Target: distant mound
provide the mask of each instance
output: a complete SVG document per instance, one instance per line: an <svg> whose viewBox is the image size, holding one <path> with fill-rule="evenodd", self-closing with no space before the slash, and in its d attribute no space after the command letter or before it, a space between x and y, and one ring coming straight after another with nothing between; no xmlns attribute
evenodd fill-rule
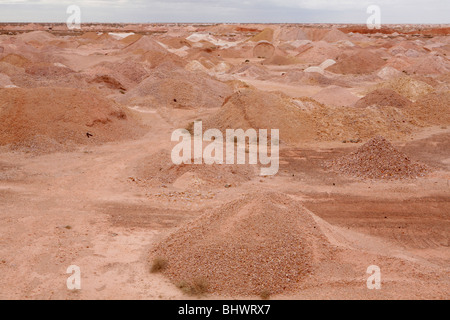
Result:
<svg viewBox="0 0 450 320"><path fill-rule="evenodd" d="M126 45L130 45L134 43L143 37L139 34L132 34L120 40L120 42Z"/></svg>
<svg viewBox="0 0 450 320"><path fill-rule="evenodd" d="M10 145L15 148L23 148L33 151L46 152L59 150L70 149L76 145L93 144L125 139L134 137L141 133L139 126L122 107L109 100L91 92L66 88L38 88L32 89L12 88L10 89L0 89L0 145ZM93 135L88 137L87 133Z"/></svg>
<svg viewBox="0 0 450 320"><path fill-rule="evenodd" d="M99 38L99 34L95 32L87 32L83 33L79 38L81 39L92 40L97 40Z"/></svg>
<svg viewBox="0 0 450 320"><path fill-rule="evenodd" d="M422 164L412 162L406 155L400 152L390 143L384 137L377 136L366 143L355 152L337 159L327 164L329 168L331 168L338 172L360 178L375 179L395 179L416 178L426 175L429 171L428 167Z"/></svg>
<svg viewBox="0 0 450 320"><path fill-rule="evenodd" d="M288 141L292 142L314 137L315 132L308 130L308 126L312 120L307 114L306 118L302 118L303 113L289 98L281 94L273 93L269 93L257 90L248 89L235 93L229 97L219 111L208 119L204 120L204 126L208 128L216 128L224 132L228 129L241 129L246 130L251 128L256 129L268 129L268 134L270 134L270 129L280 129L280 136L283 141Z"/></svg>
<svg viewBox="0 0 450 320"><path fill-rule="evenodd" d="M14 84L11 81L9 76L5 74L1 73L0 74L0 88L5 88L7 86L11 86Z"/></svg>
<svg viewBox="0 0 450 320"><path fill-rule="evenodd" d="M262 58L267 59L265 58L270 58L274 55L275 49L275 48L270 42L266 41L259 41L255 46L253 50L253 56L257 58Z"/></svg>
<svg viewBox="0 0 450 320"><path fill-rule="evenodd" d="M184 288L195 287L200 280L208 292L235 295L259 295L264 293L275 294L298 290L299 285L308 278L322 259L330 258L331 253L330 244L313 218L298 202L283 194L271 192L272 193L254 193L222 206L180 229L158 244L151 254L150 259L157 257L167 260L167 267L162 272L179 287Z"/></svg>
<svg viewBox="0 0 450 320"><path fill-rule="evenodd" d="M257 78L266 78L270 76L270 74L267 68L263 66L258 64L256 65L248 63L243 64L233 67L230 71L230 73L235 74L242 75L246 77Z"/></svg>
<svg viewBox="0 0 450 320"><path fill-rule="evenodd" d="M328 28L322 28L308 27L303 29L304 32L307 36L309 40L315 41L319 41L323 39L326 34L330 31Z"/></svg>
<svg viewBox="0 0 450 320"><path fill-rule="evenodd" d="M283 77L278 80L281 82L290 84L295 83L305 85L311 85L328 86L336 83L337 81L329 78L320 73L314 72L306 72L298 70L293 70L291 71L287 71Z"/></svg>
<svg viewBox="0 0 450 320"><path fill-rule="evenodd" d="M373 72L378 70L385 65L385 61L376 54L366 50L359 50L356 52L351 54L347 53L342 54L336 59L335 59L337 63L327 68L326 70L334 73L343 74L364 74Z"/></svg>
<svg viewBox="0 0 450 320"><path fill-rule="evenodd" d="M390 89L381 88L383 89L377 89L371 92L356 102L355 107L363 108L371 106L388 106L400 108L405 108L411 105L411 101L397 93L397 92Z"/></svg>
<svg viewBox="0 0 450 320"><path fill-rule="evenodd" d="M329 106L337 106L335 107L344 106L352 106L357 100L358 102L358 97L351 93L348 89L333 85L323 89L316 94L311 97L319 102Z"/></svg>
<svg viewBox="0 0 450 320"><path fill-rule="evenodd" d="M283 28L280 33L277 40L288 41L304 40L308 40L307 36L301 28L295 27L290 27L288 28Z"/></svg>
<svg viewBox="0 0 450 320"><path fill-rule="evenodd" d="M68 67L60 66L50 63L36 63L27 67L25 70L26 73L33 76L49 78L57 78L66 76L69 74L75 72Z"/></svg>
<svg viewBox="0 0 450 320"><path fill-rule="evenodd" d="M250 39L249 40L249 41L258 42L264 40L269 42L273 42L274 30L270 28L265 28L265 29Z"/></svg>
<svg viewBox="0 0 450 320"><path fill-rule="evenodd" d="M179 49L183 47L187 47L190 48L192 47L192 43L184 38L182 37L167 37L159 39L160 42L166 45L171 48L175 49Z"/></svg>
<svg viewBox="0 0 450 320"><path fill-rule="evenodd" d="M414 101L421 96L427 94L434 92L434 90L432 86L422 81L414 79L410 77L404 76L406 77L395 78L388 81L382 82L376 85L375 88L384 88L391 89L395 91L402 96Z"/></svg>
<svg viewBox="0 0 450 320"><path fill-rule="evenodd" d="M185 66L186 62L182 59L176 55L170 52L166 49L160 44L156 41L148 36L142 36L136 41L123 48L120 52L132 53L140 56L141 60L149 64L153 68L157 67L163 64L170 64L174 66Z"/></svg>
<svg viewBox="0 0 450 320"><path fill-rule="evenodd" d="M129 45L122 49L122 50L126 52L130 52L138 54L141 54L147 52L147 51L163 53L168 53L168 51L156 41L152 39L148 36L141 36L137 41L133 42Z"/></svg>
<svg viewBox="0 0 450 320"><path fill-rule="evenodd" d="M445 74L450 72L450 62L446 59L441 56L437 55L428 55L418 59L405 70L410 73L427 75L434 74Z"/></svg>
<svg viewBox="0 0 450 320"><path fill-rule="evenodd" d="M176 70L161 68L154 71L149 77L144 80L136 87L128 92L123 98L130 103L139 104L156 107L189 108L209 108L220 107L227 96L233 94L231 88L227 85L201 72L191 72L184 69L176 69Z"/></svg>
<svg viewBox="0 0 450 320"><path fill-rule="evenodd" d="M48 32L44 31L31 31L33 32L29 32L18 35L17 38L27 43L28 42L33 42L42 43L49 42L56 39L56 36Z"/></svg>
<svg viewBox="0 0 450 320"><path fill-rule="evenodd" d="M203 121L204 128L216 128L225 133L227 129L269 129L279 129L280 141L287 143L296 143L304 141L332 141L357 138L369 138L380 133L390 137L397 137L411 132L411 125L405 116L391 107L369 108L358 108L342 106L337 107L326 106L311 98L306 97L296 98L291 98L281 93L260 91L251 89L245 89L235 93L227 99L222 107L214 114Z"/></svg>
<svg viewBox="0 0 450 320"><path fill-rule="evenodd" d="M9 54L0 59L0 62L5 62L17 67L24 68L31 65L32 63L31 61L24 57L20 55L16 54Z"/></svg>
<svg viewBox="0 0 450 320"><path fill-rule="evenodd" d="M427 94L422 96L408 109L408 113L412 115L417 120L419 125L450 125L450 114L449 110L450 102L450 90L445 92L438 92Z"/></svg>
<svg viewBox="0 0 450 320"><path fill-rule="evenodd" d="M143 62L139 62L128 58L127 60L114 62L102 62L84 71L83 74L87 76L90 83L100 83L111 89L128 90L136 86L150 74L150 68L146 66Z"/></svg>
<svg viewBox="0 0 450 320"><path fill-rule="evenodd" d="M235 186L250 180L257 175L255 166L246 164L242 165L215 164L211 165L203 164L194 164L193 158L191 164L184 164L176 165L172 162L170 152L163 150L145 160L138 170L137 174L140 180L151 186L159 186L163 184L168 185L173 185L188 189L196 188L198 189L215 187L222 188L226 185Z"/></svg>
<svg viewBox="0 0 450 320"><path fill-rule="evenodd" d="M340 53L340 49L327 42L323 41L314 42L306 45L299 48L301 51L297 56L300 60L306 63L319 64L328 59L336 60Z"/></svg>
<svg viewBox="0 0 450 320"><path fill-rule="evenodd" d="M268 65L288 65L295 64L299 63L299 62L298 58L290 56L286 56L277 54L265 60L264 59L263 64Z"/></svg>
<svg viewBox="0 0 450 320"><path fill-rule="evenodd" d="M350 41L350 39L347 35L336 28L332 28L321 40L332 43L340 41Z"/></svg>

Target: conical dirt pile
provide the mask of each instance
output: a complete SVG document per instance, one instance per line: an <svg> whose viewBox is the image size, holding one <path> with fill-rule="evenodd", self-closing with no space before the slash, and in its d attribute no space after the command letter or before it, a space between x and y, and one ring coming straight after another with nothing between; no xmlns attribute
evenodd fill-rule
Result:
<svg viewBox="0 0 450 320"><path fill-rule="evenodd" d="M381 136L377 136L366 143L355 152L337 159L328 164L333 169L338 172L361 178L376 179L392 179L415 178L423 176L429 172L427 166L412 161L404 154L400 152L389 142Z"/></svg>
<svg viewBox="0 0 450 320"><path fill-rule="evenodd" d="M295 290L311 273L316 265L321 259L329 257L331 251L328 242L311 216L300 203L283 194L270 192L246 195L241 199L224 205L218 209L201 217L185 227L180 229L159 244L153 251L150 258L158 257L167 261L167 266L162 272L176 284L183 287L195 286L200 280L209 292L226 294L255 295L265 292L273 294Z"/></svg>

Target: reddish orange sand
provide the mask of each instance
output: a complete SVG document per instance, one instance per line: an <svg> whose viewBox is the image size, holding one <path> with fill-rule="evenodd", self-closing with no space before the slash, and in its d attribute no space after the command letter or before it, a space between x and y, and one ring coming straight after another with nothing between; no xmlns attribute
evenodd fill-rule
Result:
<svg viewBox="0 0 450 320"><path fill-rule="evenodd" d="M365 26L315 25L100 25L83 25L82 32L73 32L60 25L27 24L0 25L0 299L169 299L196 298L349 299L448 299L450 272L449 236L450 232L450 135L449 26L394 26L370 31ZM174 165L170 158L172 132L180 127L191 131L194 120L203 120L203 129L280 129L279 173L274 176L260 176L257 165ZM82 289L76 292L66 289L67 269L71 264L81 267ZM368 266L380 266L382 282L380 291L367 289Z"/></svg>

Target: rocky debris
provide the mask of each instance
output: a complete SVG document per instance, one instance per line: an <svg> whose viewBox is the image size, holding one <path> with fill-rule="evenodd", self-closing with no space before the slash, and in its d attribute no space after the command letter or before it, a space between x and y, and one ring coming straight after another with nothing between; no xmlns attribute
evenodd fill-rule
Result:
<svg viewBox="0 0 450 320"><path fill-rule="evenodd" d="M409 157L399 151L389 142L381 136L376 136L363 145L357 151L339 158L325 164L325 166L337 172L360 178L371 179L396 179L415 178L425 176L430 170L427 166L422 164L413 162Z"/></svg>

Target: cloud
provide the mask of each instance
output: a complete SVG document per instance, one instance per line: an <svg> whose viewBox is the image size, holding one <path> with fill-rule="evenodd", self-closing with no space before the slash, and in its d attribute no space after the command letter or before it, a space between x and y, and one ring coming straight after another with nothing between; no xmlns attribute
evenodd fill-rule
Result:
<svg viewBox="0 0 450 320"><path fill-rule="evenodd" d="M289 22L294 23L309 22L364 23L367 18L366 8L373 3L381 7L382 23L448 23L448 12L450 12L450 0L429 0L425 3L421 0L263 0L140 0L0 0L0 21L33 21L37 22L50 21L65 21L67 6L74 4L80 6L84 21L95 22L269 22L278 23Z"/></svg>

